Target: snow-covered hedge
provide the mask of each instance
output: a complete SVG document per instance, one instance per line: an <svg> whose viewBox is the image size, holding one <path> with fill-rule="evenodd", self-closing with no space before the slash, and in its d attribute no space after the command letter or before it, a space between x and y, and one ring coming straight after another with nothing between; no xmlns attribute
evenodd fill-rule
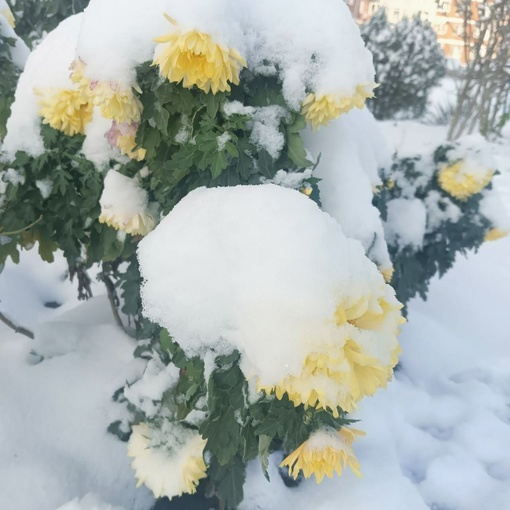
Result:
<svg viewBox="0 0 510 510"><path fill-rule="evenodd" d="M452 266L458 254L477 249L483 242L496 240L510 233L510 209L505 202L503 188L507 185L508 175L499 175L488 143L480 137L470 136L453 143L440 146L431 154L395 159L392 167L385 172L383 185L374 199L385 221L385 231L395 272L392 281L400 301L406 303L417 294L426 299L429 281L436 275L443 276Z"/></svg>

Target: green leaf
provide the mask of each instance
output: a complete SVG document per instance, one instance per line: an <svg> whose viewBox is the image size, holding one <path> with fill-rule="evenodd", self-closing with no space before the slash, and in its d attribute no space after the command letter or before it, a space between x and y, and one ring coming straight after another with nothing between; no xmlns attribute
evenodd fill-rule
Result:
<svg viewBox="0 0 510 510"><path fill-rule="evenodd" d="M155 103L154 118L156 127L166 136L168 136L168 124L170 116L169 112L159 103Z"/></svg>
<svg viewBox="0 0 510 510"><path fill-rule="evenodd" d="M306 156L306 152L304 142L300 134L292 132L287 129L287 134L288 154L294 164L298 167L302 168L306 168L310 167L314 164L308 160Z"/></svg>
<svg viewBox="0 0 510 510"><path fill-rule="evenodd" d="M259 438L258 453L261 465L265 477L269 482L270 480L268 472L269 462L270 448L272 441L272 437L264 435L260 435Z"/></svg>

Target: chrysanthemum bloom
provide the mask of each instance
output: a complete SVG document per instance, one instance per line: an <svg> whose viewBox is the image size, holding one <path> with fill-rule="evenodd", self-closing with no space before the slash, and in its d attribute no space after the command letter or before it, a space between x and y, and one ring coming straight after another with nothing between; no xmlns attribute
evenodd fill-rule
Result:
<svg viewBox="0 0 510 510"><path fill-rule="evenodd" d="M442 189L458 200L464 201L473 195L481 192L491 181L494 175L494 171L468 162L464 160L462 160L450 165L444 165L440 170L438 176L438 182Z"/></svg>
<svg viewBox="0 0 510 510"><path fill-rule="evenodd" d="M53 128L61 131L70 136L77 134L84 134L87 124L91 121L93 112L93 105L89 103L84 99L79 90L67 89L35 89L34 91L39 98L38 103L40 107L39 113L43 119L43 124L48 124Z"/></svg>
<svg viewBox="0 0 510 510"><path fill-rule="evenodd" d="M139 161L143 160L146 154L146 150L142 148L135 150L136 144L136 132L138 127L138 123L123 123L119 124L114 120L110 129L104 135L112 147L118 148L122 154L126 155L132 159Z"/></svg>
<svg viewBox="0 0 510 510"><path fill-rule="evenodd" d="M302 470L305 479L315 475L317 483L321 483L325 476L332 478L334 471L340 476L345 468L349 467L357 476L361 476L359 463L353 451L352 445L358 436L362 436L366 433L355 429L343 428L337 431L329 427L325 427L311 435L309 439L300 446L281 463L281 467L288 467L290 476L296 479Z"/></svg>
<svg viewBox="0 0 510 510"><path fill-rule="evenodd" d="M502 229L496 228L492 228L486 235L484 240L488 242L493 241L495 241L503 238L510 234L510 231L500 230Z"/></svg>
<svg viewBox="0 0 510 510"><path fill-rule="evenodd" d="M373 396L378 389L386 386L392 376L394 366L397 364L400 351L397 339L399 327L405 321L400 312L402 305L397 301L389 287L384 286L377 297L367 296L355 302L344 302L338 306L334 320L343 333L344 341L338 344L320 345L305 358L300 374L287 376L274 387L258 383L258 389L270 393L274 391L277 398L281 400L285 394L297 406L301 404L331 411L334 416L338 416L338 406L348 413L354 410L360 400L366 396Z"/></svg>
<svg viewBox="0 0 510 510"><path fill-rule="evenodd" d="M137 180L132 178L127 177L111 169L105 179L103 193L100 200L101 208L101 214L99 218L99 222L132 235L140 235L145 236L156 227L156 221L154 217L148 209L148 197L147 192L140 187Z"/></svg>
<svg viewBox="0 0 510 510"><path fill-rule="evenodd" d="M357 86L355 94L349 97L344 97L332 94L319 95L312 93L307 96L302 105L302 112L306 119L311 125L313 130L317 129L322 125L326 125L344 113L348 112L355 107L361 109L365 106L366 99L374 97L374 93L375 83L368 85L361 85Z"/></svg>
<svg viewBox="0 0 510 510"><path fill-rule="evenodd" d="M70 65L71 75L71 81L76 84L83 95L86 98L96 106L100 107L102 116L120 123L128 123L139 122L142 110L142 105L140 101L134 93L132 85L123 85L114 81L104 81L92 80L85 75L86 65L82 60L78 58ZM142 93L137 84L134 88L137 92Z"/></svg>
<svg viewBox="0 0 510 510"><path fill-rule="evenodd" d="M9 7L10 6L7 6L0 10L0 15L2 15L7 21L12 28L15 28L15 19L12 12Z"/></svg>
<svg viewBox="0 0 510 510"><path fill-rule="evenodd" d="M184 87L191 88L195 85L208 94L211 90L213 94L231 90L230 83L239 84L239 76L241 69L247 65L246 61L237 50L219 44L209 35L196 30L183 33L177 28L167 35L156 38L155 42L159 43L156 49L153 65L159 65L161 74L171 82L182 83ZM171 17L165 15L172 25L178 25Z"/></svg>
<svg viewBox="0 0 510 510"><path fill-rule="evenodd" d="M132 427L133 431L128 446L128 456L134 458L132 466L139 481L138 486L145 484L154 494L156 498L166 497L170 499L185 493L194 494L200 480L206 477L206 467L203 457L203 452L206 442L196 431L187 429L178 424L165 424L159 428L146 422Z"/></svg>

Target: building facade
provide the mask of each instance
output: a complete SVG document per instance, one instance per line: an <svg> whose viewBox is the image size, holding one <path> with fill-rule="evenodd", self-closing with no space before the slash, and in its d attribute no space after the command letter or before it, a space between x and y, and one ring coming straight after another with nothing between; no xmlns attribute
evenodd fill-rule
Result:
<svg viewBox="0 0 510 510"><path fill-rule="evenodd" d="M407 17L420 13L422 17L430 22L438 37L438 41L447 57L464 64L469 56L465 54L463 35L464 29L462 17L457 12L457 0L413 0L345 0L349 7L354 17L359 24L365 23L381 8L385 8L388 20L392 23L396 23ZM476 19L481 0L472 0L472 10L474 19ZM472 37L477 37L474 27Z"/></svg>

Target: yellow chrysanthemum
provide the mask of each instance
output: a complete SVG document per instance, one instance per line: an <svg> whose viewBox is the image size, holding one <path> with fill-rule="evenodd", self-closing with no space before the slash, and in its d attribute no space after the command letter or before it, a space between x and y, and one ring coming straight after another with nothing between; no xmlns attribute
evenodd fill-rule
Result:
<svg viewBox="0 0 510 510"><path fill-rule="evenodd" d="M258 384L259 391L272 392L281 400L285 394L297 406L302 404L319 409L330 410L334 416L338 416L338 406L349 413L356 408L359 401L366 396L372 396L380 388L385 387L392 376L394 366L397 364L400 347L396 344L389 356L389 362L384 364L369 354L351 338L348 337L343 345L326 345L308 355L304 361L301 373L297 375L288 375L275 386ZM370 307L370 301L368 297L348 306L340 305L335 313L335 322L338 327L347 326L360 330L371 331L375 334L380 330L389 326L392 335L396 337L399 325L405 322L399 311L402 306L398 302L391 304L383 298L379 299L376 306Z"/></svg>
<svg viewBox="0 0 510 510"><path fill-rule="evenodd" d="M70 66L71 73L70 77L72 82L77 85L83 96L94 105L99 107L103 117L114 120L119 123L131 123L140 121L142 109L142 105L140 101L133 92L133 87L122 85L116 82L106 81L94 81L85 76L86 65L82 60L78 58ZM137 85L134 90L141 92Z"/></svg>
<svg viewBox="0 0 510 510"><path fill-rule="evenodd" d="M133 236L138 235L145 236L155 228L156 222L153 216L147 211L143 213L136 213L132 215L121 214L117 211L113 210L103 209L99 218L99 222L107 225L111 227L125 232Z"/></svg>
<svg viewBox="0 0 510 510"><path fill-rule="evenodd" d="M317 129L322 125L327 125L342 114L347 112L356 107L360 109L364 107L366 99L374 97L374 93L375 83L368 85L361 85L357 86L355 94L349 97L343 97L332 94L319 95L312 93L307 96L302 105L302 112L306 119L311 125L313 130Z"/></svg>
<svg viewBox="0 0 510 510"><path fill-rule="evenodd" d="M92 82L90 86L90 90L89 94L94 105L99 106L103 117L114 120L119 123L126 122L126 123L137 122L141 119L142 104L135 94L130 86L122 86L116 83L108 82Z"/></svg>
<svg viewBox="0 0 510 510"><path fill-rule="evenodd" d="M281 467L288 467L290 476L296 479L302 470L305 479L315 475L317 483L321 483L325 476L332 478L334 471L340 476L345 468L349 467L357 476L361 476L359 462L354 454L352 445L358 436L365 436L364 432L355 429L343 428L338 431L331 428L324 428L311 435L309 439L300 446L281 463Z"/></svg>
<svg viewBox="0 0 510 510"><path fill-rule="evenodd" d="M5 8L0 11L0 15L2 15L7 21L12 28L15 28L15 19L12 12L8 6L5 7Z"/></svg>
<svg viewBox="0 0 510 510"><path fill-rule="evenodd" d="M121 153L137 161L141 161L145 158L146 154L146 150L142 148L135 151L136 143L135 136L129 135L120 135L117 140L117 147L120 149Z"/></svg>
<svg viewBox="0 0 510 510"><path fill-rule="evenodd" d="M481 192L491 181L494 175L494 171L489 169L480 170L476 168L476 172L470 172L470 168L465 166L465 161L461 160L451 165L445 166L439 171L438 178L439 184L442 189L458 200L464 201L473 195Z"/></svg>
<svg viewBox="0 0 510 510"><path fill-rule="evenodd" d="M154 494L157 498L166 497L170 499L183 493L194 494L199 481L206 477L206 467L203 457L203 452L206 442L198 433L187 429L177 424L167 425L161 428L145 423L133 427L133 431L128 446L128 456L134 458L132 466L138 479L138 486L145 484Z"/></svg>
<svg viewBox="0 0 510 510"><path fill-rule="evenodd" d="M211 90L213 94L231 90L230 83L239 84L239 76L241 69L247 65L245 59L234 49L219 44L209 35L196 30L182 33L178 29L154 40L161 45L157 47L153 65L159 65L161 74L171 82L182 83L184 87L191 88L195 85L208 94ZM177 25L173 19L166 15L165 16L172 24Z"/></svg>
<svg viewBox="0 0 510 510"><path fill-rule="evenodd" d="M38 102L40 108L39 112L42 118L44 124L48 124L53 128L61 131L70 136L77 134L84 134L87 124L91 121L93 112L93 106L85 100L79 90L65 89L37 89L34 91L40 98Z"/></svg>
<svg viewBox="0 0 510 510"><path fill-rule="evenodd" d="M484 240L487 242L494 241L504 238L510 234L510 231L507 231L496 228L492 228L486 235Z"/></svg>

